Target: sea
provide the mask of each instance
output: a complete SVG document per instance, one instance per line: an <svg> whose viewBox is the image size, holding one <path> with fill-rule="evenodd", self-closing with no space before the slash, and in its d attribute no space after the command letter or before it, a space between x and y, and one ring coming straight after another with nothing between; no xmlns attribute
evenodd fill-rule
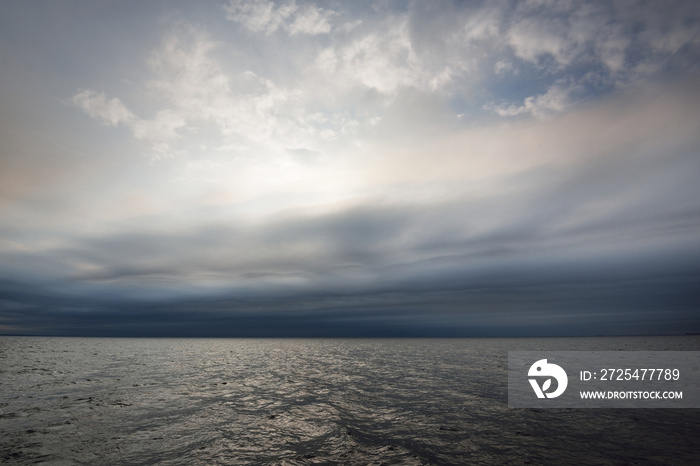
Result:
<svg viewBox="0 0 700 466"><path fill-rule="evenodd" d="M627 464L700 464L700 409L509 409L507 397L508 351L551 350L700 350L700 336L564 338L462 339L133 339L26 337L0 337L0 462L7 464L97 465L186 464L191 465L296 465L329 464L365 465L572 464L618 465Z"/></svg>

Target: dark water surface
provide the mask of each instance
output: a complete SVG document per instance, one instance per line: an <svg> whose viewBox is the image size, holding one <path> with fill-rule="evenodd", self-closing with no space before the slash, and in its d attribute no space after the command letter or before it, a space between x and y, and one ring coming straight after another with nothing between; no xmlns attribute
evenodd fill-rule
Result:
<svg viewBox="0 0 700 466"><path fill-rule="evenodd" d="M383 464L700 464L700 409L569 409L547 410L511 409L507 406L507 351L512 350L700 350L700 336L679 337L631 337L609 338L396 340L134 339L0 337L0 462L16 464Z"/></svg>

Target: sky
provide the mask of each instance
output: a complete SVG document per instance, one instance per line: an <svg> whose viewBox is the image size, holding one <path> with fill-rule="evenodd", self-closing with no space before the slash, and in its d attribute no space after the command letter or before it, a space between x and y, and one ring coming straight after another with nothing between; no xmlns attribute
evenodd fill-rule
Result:
<svg viewBox="0 0 700 466"><path fill-rule="evenodd" d="M249 1L8 1L0 2L0 334L102 336L257 337L427 337L640 335L700 332L700 2L668 0L570 1Z"/></svg>

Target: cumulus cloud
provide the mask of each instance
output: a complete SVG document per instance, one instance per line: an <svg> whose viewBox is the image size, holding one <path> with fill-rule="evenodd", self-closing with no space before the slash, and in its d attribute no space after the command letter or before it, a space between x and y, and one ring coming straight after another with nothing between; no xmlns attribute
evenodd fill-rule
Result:
<svg viewBox="0 0 700 466"><path fill-rule="evenodd" d="M325 10L309 3L299 8L294 0L280 4L267 0L263 1L247 0L231 0L224 7L227 19L240 24L252 31L270 34L281 28L291 35L299 34L310 35L328 34L331 30L331 18L335 12Z"/></svg>
<svg viewBox="0 0 700 466"><path fill-rule="evenodd" d="M581 90L581 86L567 86L564 84L556 84L545 93L537 96L531 96L526 98L520 106L515 104L495 106L492 104L485 106L486 109L492 110L500 116L507 117L528 114L538 118L543 118L563 112L573 101L572 95Z"/></svg>
<svg viewBox="0 0 700 466"><path fill-rule="evenodd" d="M403 12L381 7L374 17L322 10L313 3L232 1L224 6L227 19L247 29L270 34L278 30L310 36L329 32L329 41L298 44L287 52L292 74L265 74L265 70L233 64L222 59L223 46L202 27L179 26L165 34L160 46L151 53L149 62L153 76L147 88L163 97L154 117L136 116L118 96L110 99L99 91L79 91L73 103L106 124L131 126L135 138L149 143L156 158L173 153L173 143L187 130L190 136L206 133L203 124L213 124L218 130L206 145L280 154L290 147L304 147L321 153L329 150L328 143L351 144L361 135L377 134L377 121L387 123L392 108L419 90L446 104L458 100L501 117L528 116L543 118L565 112L593 93L608 92L639 82L641 76L668 65L676 53L697 53L697 36L674 16L648 13L646 9L588 3L517 2L515 9L497 1L480 7L452 5L442 8L416 5ZM698 10L683 4L688 23L697 22ZM527 81L536 73L538 90L515 83ZM508 90L506 99L493 96L490 87ZM335 31L330 28L332 16L342 26ZM462 107L455 112L461 116L475 112ZM253 38L264 46L267 36Z"/></svg>
<svg viewBox="0 0 700 466"><path fill-rule="evenodd" d="M117 98L108 99L105 93L91 90L83 90L73 96L73 103L90 116L102 122L113 126L122 125L130 128L135 138L149 143L152 157L159 158L170 155L172 151L170 144L178 138L178 130L186 125L185 118L169 110L160 111L153 119L147 120L137 117Z"/></svg>
<svg viewBox="0 0 700 466"><path fill-rule="evenodd" d="M420 85L422 69L417 59L411 48L404 22L390 25L381 32L369 34L355 40L336 51L327 50L319 57L323 64L334 63L332 67L323 68L341 72L341 78L346 77L370 88L376 89L383 93L393 93L400 87Z"/></svg>
<svg viewBox="0 0 700 466"><path fill-rule="evenodd" d="M633 1L616 3L527 1L510 4L493 2L478 8L446 8L437 15L429 15L427 20L416 16L425 12L416 10L414 24L431 24L432 32L425 34L420 28L423 43L430 37L430 51L438 54L443 61L451 64L452 82L469 81L469 76L478 76L480 80L499 79L534 67L540 79L549 80L549 93L562 94L560 82L565 81L589 92L599 92L604 89L613 89L636 83L670 66L694 66L688 56L698 56L698 42L697 25L700 20L700 9L693 2L681 1L668 4L660 2L644 3ZM513 102L503 107L490 102L487 107L503 117L527 112L538 116L536 101L540 101L551 110L563 111L578 101L573 98L561 105L566 99L557 98L559 104L551 105L553 95L547 96L548 91L522 96L523 105ZM685 18L685 23L679 24L680 18ZM416 39L414 47L421 43Z"/></svg>
<svg viewBox="0 0 700 466"><path fill-rule="evenodd" d="M279 88L271 80L263 78L250 71L243 71L233 76L226 74L218 61L211 57L211 53L218 45L205 33L194 28L185 28L166 34L162 44L151 56L149 61L154 77L147 85L163 98L166 105L151 118L142 118L135 115L117 98L109 100L104 93L90 90L78 92L73 99L75 104L92 117L113 125L123 124L131 129L135 138L150 143L151 153L157 158L172 154L174 141L180 139L184 128L195 129L203 123L212 123L219 131L218 143L222 146L247 143L264 144L276 136L284 136L296 124L286 115L280 114L280 107L293 97L296 92Z"/></svg>
<svg viewBox="0 0 700 466"><path fill-rule="evenodd" d="M316 35L329 33L331 29L330 19L333 12L326 12L322 9L316 7L312 5L307 5L298 12L294 17L293 21L286 28L291 35L299 34Z"/></svg>
<svg viewBox="0 0 700 466"><path fill-rule="evenodd" d="M105 93L91 90L82 90L73 96L72 102L90 116L99 120L103 123L114 126L121 124L127 124L135 119L134 115L130 112L118 98L108 99Z"/></svg>

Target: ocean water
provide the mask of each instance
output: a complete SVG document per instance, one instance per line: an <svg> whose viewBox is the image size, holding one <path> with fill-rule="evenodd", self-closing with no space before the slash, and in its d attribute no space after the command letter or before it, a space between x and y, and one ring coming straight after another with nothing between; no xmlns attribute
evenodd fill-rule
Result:
<svg viewBox="0 0 700 466"><path fill-rule="evenodd" d="M700 336L541 339L443 339L391 340L289 339L131 339L0 337L0 462L11 464L370 464L700 464L700 410L688 409L512 409L507 407L507 351L521 350L700 350Z"/></svg>

